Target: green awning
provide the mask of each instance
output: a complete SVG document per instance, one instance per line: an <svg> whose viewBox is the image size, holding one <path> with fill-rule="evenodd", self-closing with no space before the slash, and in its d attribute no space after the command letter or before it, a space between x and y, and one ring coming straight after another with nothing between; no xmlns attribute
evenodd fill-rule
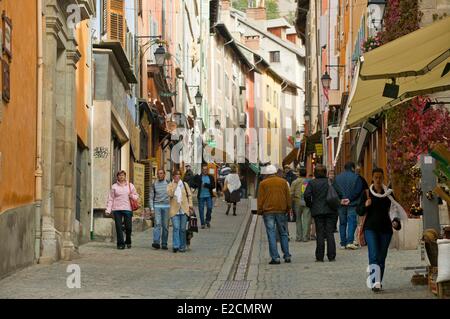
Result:
<svg viewBox="0 0 450 319"><path fill-rule="evenodd" d="M250 163L249 162L249 166L252 170L253 172L254 170L255 174L259 174L260 172L260 168L258 164Z"/></svg>

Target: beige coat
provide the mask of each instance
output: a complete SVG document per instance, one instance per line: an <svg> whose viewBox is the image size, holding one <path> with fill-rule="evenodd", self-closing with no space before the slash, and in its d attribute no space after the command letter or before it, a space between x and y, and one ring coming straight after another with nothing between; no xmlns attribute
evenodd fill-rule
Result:
<svg viewBox="0 0 450 319"><path fill-rule="evenodd" d="M182 194L182 199L181 206L177 201L177 200L174 195L175 189L176 191L177 184L173 182L172 182L168 184L167 189L168 195L170 199L170 205L169 216L172 217L176 215L180 209L180 205L183 212L184 212L190 216L191 214L190 207L193 207L192 197L192 193L190 188L187 183L183 184L187 187L184 189L183 187ZM187 189L187 194L186 192Z"/></svg>

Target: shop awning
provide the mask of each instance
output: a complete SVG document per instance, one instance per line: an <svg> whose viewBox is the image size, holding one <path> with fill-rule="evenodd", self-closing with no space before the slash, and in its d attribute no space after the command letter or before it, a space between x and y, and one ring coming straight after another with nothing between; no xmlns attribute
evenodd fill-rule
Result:
<svg viewBox="0 0 450 319"><path fill-rule="evenodd" d="M423 95L450 90L450 17L449 17L397 39L364 54L358 63L355 72L358 76L353 79L350 94L346 104L340 130L338 146L334 163L336 166L344 136L344 132L347 126L353 126L364 121L370 117L419 95ZM398 98L388 98L382 96L385 84L390 82L394 77L399 88Z"/></svg>
<svg viewBox="0 0 450 319"><path fill-rule="evenodd" d="M299 150L298 148L293 148L290 153L283 159L282 164L283 168L285 165L289 165L293 162L296 161L298 156Z"/></svg>
<svg viewBox="0 0 450 319"><path fill-rule="evenodd" d="M256 174L259 174L260 172L260 168L258 164L253 163L249 163L249 166L252 171Z"/></svg>
<svg viewBox="0 0 450 319"><path fill-rule="evenodd" d="M306 155L312 154L316 152L316 144L321 144L322 142L322 131L319 131L314 134L306 138Z"/></svg>
<svg viewBox="0 0 450 319"><path fill-rule="evenodd" d="M348 125L353 125L363 121L369 117L398 104L415 96L450 90L450 72L444 74L444 69L450 61L450 17L442 20L392 41L363 55L360 62L359 75L356 85L356 92L348 104L350 110L348 120ZM396 83L399 87L398 98L394 99L382 96L385 84L390 83L392 78L396 78Z"/></svg>

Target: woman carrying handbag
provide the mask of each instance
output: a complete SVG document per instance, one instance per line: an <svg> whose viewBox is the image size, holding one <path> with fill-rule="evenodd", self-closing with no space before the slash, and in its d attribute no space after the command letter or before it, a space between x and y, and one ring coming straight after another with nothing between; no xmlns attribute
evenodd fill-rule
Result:
<svg viewBox="0 0 450 319"><path fill-rule="evenodd" d="M231 168L231 172L225 178L224 185L224 189L225 199L227 203L228 207L227 208L226 215L228 215L232 204L233 204L233 216L236 216L237 203L240 201L240 194L241 182L238 174L237 173L237 169L234 164Z"/></svg>
<svg viewBox="0 0 450 319"><path fill-rule="evenodd" d="M173 172L173 181L167 186L167 190L170 200L170 206L169 215L172 219L173 231L173 252L185 252L187 244L186 241L186 228L188 219L193 212L192 193L190 187L186 183L181 180L181 173L178 169Z"/></svg>
<svg viewBox="0 0 450 319"><path fill-rule="evenodd" d="M366 211L364 224L363 228L364 232L364 237L368 247L369 266L368 271L371 277L371 287L373 292L380 292L382 288L382 284L385 268L385 262L387 255L389 246L393 233L393 229L398 230L401 228L401 219L405 218L406 212L402 211L401 207L392 196L392 190L387 188L384 184L384 171L380 168L375 168L372 173L373 177L373 183L370 187L369 198L365 201Z"/></svg>
<svg viewBox="0 0 450 319"><path fill-rule="evenodd" d="M138 202L139 196L134 185L126 181L126 172L122 170L117 173L117 182L113 184L107 200L106 209L105 213L108 215L113 214L115 222L117 239L117 249L124 249L125 245L129 248L131 248L132 218L132 211L139 208ZM125 227L126 240L124 242L122 226L124 223Z"/></svg>

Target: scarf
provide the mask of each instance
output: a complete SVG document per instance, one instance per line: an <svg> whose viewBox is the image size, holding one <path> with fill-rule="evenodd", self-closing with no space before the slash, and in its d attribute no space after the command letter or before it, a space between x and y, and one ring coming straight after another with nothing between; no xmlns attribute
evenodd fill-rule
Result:
<svg viewBox="0 0 450 319"><path fill-rule="evenodd" d="M369 188L372 195L378 198L383 198L387 197L390 199L391 203L389 214L392 221L395 217L401 220L407 220L408 216L406 212L400 204L393 198L391 194L392 194L393 190L388 188L383 183L384 194L379 194L374 191L373 187L373 183Z"/></svg>
<svg viewBox="0 0 450 319"><path fill-rule="evenodd" d="M372 195L378 198L392 197L389 195L391 195L393 191L392 189L388 189L388 187L383 184L382 186L384 191L384 194L382 194L376 193L374 189L373 190L374 185L372 184L369 188Z"/></svg>
<svg viewBox="0 0 450 319"><path fill-rule="evenodd" d="M180 180L177 185L177 187L174 193L174 194L176 198L178 203L181 204L182 200L182 190L184 186L183 187L183 182L184 181Z"/></svg>
<svg viewBox="0 0 450 319"><path fill-rule="evenodd" d="M238 190L241 186L241 184L240 179L238 174L229 174L227 180L228 186L227 186L230 193L231 193L236 190Z"/></svg>

